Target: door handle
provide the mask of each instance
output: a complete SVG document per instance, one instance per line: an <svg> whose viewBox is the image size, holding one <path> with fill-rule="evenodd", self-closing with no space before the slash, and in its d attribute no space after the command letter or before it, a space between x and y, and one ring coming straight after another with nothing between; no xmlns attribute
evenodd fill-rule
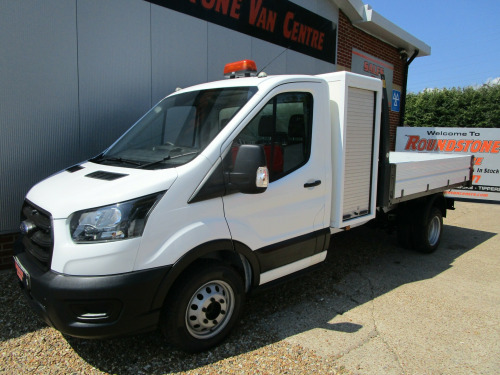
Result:
<svg viewBox="0 0 500 375"><path fill-rule="evenodd" d="M321 180L316 180L316 181L308 183L306 183L304 184L304 188L309 188L317 186L321 184Z"/></svg>

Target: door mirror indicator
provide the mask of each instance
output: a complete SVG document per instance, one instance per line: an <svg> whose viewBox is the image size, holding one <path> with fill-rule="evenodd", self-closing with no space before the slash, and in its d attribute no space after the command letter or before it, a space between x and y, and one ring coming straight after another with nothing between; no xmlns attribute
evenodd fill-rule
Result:
<svg viewBox="0 0 500 375"><path fill-rule="evenodd" d="M268 169L265 165L264 167L259 167L257 171L256 182L256 186L259 188L267 188L269 183L269 173Z"/></svg>

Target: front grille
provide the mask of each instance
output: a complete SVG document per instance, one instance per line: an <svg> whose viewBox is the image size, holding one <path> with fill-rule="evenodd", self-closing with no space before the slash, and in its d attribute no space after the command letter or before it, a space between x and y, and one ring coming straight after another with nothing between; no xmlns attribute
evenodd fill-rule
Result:
<svg viewBox="0 0 500 375"><path fill-rule="evenodd" d="M26 252L37 261L44 270L49 270L53 251L53 239L51 215L47 212L39 208L27 201L24 202L21 214L21 221L28 223L30 228L28 232L22 236L22 240L23 246Z"/></svg>

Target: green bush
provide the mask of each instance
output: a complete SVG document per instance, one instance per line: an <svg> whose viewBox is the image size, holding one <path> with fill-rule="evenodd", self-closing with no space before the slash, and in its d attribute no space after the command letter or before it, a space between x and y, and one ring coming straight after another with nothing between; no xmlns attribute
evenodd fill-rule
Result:
<svg viewBox="0 0 500 375"><path fill-rule="evenodd" d="M441 89L428 90L418 93L408 93L406 99L406 107L405 124L417 127L439 127L500 128L500 84L486 84L478 88L469 87L463 88Z"/></svg>

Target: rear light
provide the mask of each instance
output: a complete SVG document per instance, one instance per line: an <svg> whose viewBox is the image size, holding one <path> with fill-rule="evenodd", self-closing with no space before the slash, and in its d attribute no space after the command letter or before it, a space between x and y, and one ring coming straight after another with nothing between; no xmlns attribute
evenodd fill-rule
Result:
<svg viewBox="0 0 500 375"><path fill-rule="evenodd" d="M227 78L235 78L255 76L257 75L257 70L256 63L252 60L243 60L239 61L226 64L224 70L224 76Z"/></svg>

